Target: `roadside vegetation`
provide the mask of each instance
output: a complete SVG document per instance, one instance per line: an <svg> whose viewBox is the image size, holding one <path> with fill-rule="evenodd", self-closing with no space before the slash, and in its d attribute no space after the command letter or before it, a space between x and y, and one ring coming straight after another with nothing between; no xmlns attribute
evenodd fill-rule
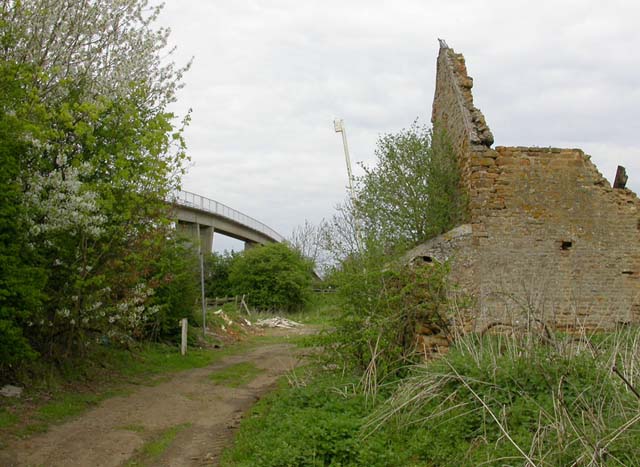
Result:
<svg viewBox="0 0 640 467"><path fill-rule="evenodd" d="M197 272L184 243L170 226L169 196L179 185L186 158L183 131L189 118L168 111L188 65L176 66L165 49L169 32L154 25L160 10L144 0L69 2L26 0L0 3L0 101L0 156L3 169L0 178L0 382L18 382L44 367L55 368L93 355L97 347L107 345L129 346L134 342L170 339L176 335L175 319L195 304Z"/></svg>
<svg viewBox="0 0 640 467"><path fill-rule="evenodd" d="M631 326L607 333L578 330L570 334L552 331L536 318L538 309L528 309L521 328L492 329L496 333L464 334L458 325L468 303L449 282L447 263L403 264L396 260L407 248L450 229L466 218L466 200L458 193L455 165L443 165L442 158L456 161L444 135L435 136L414 124L410 130L380 138L378 146L378 165L368 170L357 186L355 200L339 206L335 217L312 230L306 223L294 238L300 251L318 251L305 244L305 239L319 238L326 257L333 257L323 286L335 291L332 297L337 313L326 331L315 341L322 349L313 362L282 379L279 390L259 401L243 421L234 446L225 452L223 466L452 466L640 466L640 394L637 388L640 377L640 329ZM448 350L433 354L415 344L419 328L440 329L450 343ZM407 188L415 185L424 190L422 196ZM413 206L423 209L410 214L405 210ZM411 219L427 220L427 224L411 223ZM402 190L402 181L412 179Z"/></svg>
<svg viewBox="0 0 640 467"><path fill-rule="evenodd" d="M188 317L191 325L201 324L195 310L199 304L199 265L192 245L172 228L169 198L180 183L187 159L183 132L189 118L168 111L189 65L176 65L167 46L168 31L155 24L161 9L144 0L65 2L25 0L0 2L0 107L0 201L0 386L10 383L26 387L54 373L64 381L68 368L83 367L106 352L124 349L135 351L148 342L175 344L179 338L178 320ZM226 294L246 294L256 308L275 310L302 310L310 299L310 266L299 254L281 244L234 255L234 265L227 271L232 291L216 276L215 286ZM229 261L220 261L223 270ZM215 270L215 260L207 263Z"/></svg>
<svg viewBox="0 0 640 467"><path fill-rule="evenodd" d="M280 389L260 401L245 418L234 447L225 453L223 466L321 466L338 465L361 466L493 466L516 465L542 466L577 465L638 465L640 459L639 398L625 381L637 380L639 330L625 329L614 333L576 336L558 335L551 344L534 334L466 337L459 339L446 356L404 369L404 374L381 382L373 395L363 372L330 367L325 363L310 366L283 380ZM613 360L624 379L611 371Z"/></svg>

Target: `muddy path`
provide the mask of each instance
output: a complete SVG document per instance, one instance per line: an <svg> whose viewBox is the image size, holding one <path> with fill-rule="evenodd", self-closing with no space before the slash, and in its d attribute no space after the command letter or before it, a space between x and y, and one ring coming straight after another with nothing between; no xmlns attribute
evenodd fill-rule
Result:
<svg viewBox="0 0 640 467"><path fill-rule="evenodd" d="M68 422L50 428L48 432L12 443L7 450L0 451L0 466L104 466L143 465L131 461L139 457L146 443L169 431L174 431L175 437L168 445L159 458L154 459L153 465L166 466L203 466L217 465L223 448L230 442L242 416L259 398L273 388L277 379L300 363L303 357L301 350L291 344L267 344L242 354L229 356L207 367L185 371L172 375L170 379L153 386L137 387L134 393L102 401L99 406ZM250 382L235 388L215 383L211 379L211 374L245 361L251 363L261 370Z"/></svg>

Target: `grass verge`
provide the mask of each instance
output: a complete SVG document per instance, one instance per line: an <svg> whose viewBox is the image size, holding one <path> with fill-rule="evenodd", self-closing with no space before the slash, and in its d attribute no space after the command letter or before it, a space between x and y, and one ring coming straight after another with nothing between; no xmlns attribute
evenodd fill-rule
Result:
<svg viewBox="0 0 640 467"><path fill-rule="evenodd" d="M15 413L8 412L5 408L0 408L0 429L13 426L14 424L18 422L19 418Z"/></svg>
<svg viewBox="0 0 640 467"><path fill-rule="evenodd" d="M460 467L527 465L534 467L566 465L587 466L640 465L640 396L636 395L640 372L640 329L632 328L591 336L559 336L543 340L538 335L515 336L466 336L457 341L446 356L411 368L404 378L382 384L373 392L365 393L362 376L328 372L317 367L307 375L295 374L281 381L279 389L261 400L243 421L234 446L224 453L222 465L226 467L318 466L335 465L383 467L419 466Z"/></svg>
<svg viewBox="0 0 640 467"><path fill-rule="evenodd" d="M360 436L373 402L356 389L360 383L356 376L324 371L317 367L306 367L280 380L278 389L260 400L243 420L233 446L224 452L221 465L226 467L309 466L347 465L352 466L401 466L416 465L412 458L413 449L407 449L410 439L393 428L381 431L365 438Z"/></svg>

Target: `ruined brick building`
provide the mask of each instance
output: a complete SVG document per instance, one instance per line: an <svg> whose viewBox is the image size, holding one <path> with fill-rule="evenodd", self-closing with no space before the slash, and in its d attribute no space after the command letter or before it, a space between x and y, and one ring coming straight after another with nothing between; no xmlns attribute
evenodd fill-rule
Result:
<svg viewBox="0 0 640 467"><path fill-rule="evenodd" d="M462 182L469 199L469 222L412 250L409 255L415 260L451 260L452 278L464 293L474 298L465 327L479 331L496 322L514 323L532 313L546 322L559 327L583 326L610 328L619 323L638 322L640 318L640 200L631 190L624 188L625 177L613 187L599 172L588 156L578 149L562 149L542 147L492 147L493 136L480 110L474 107L471 89L474 81L468 76L464 58L441 41L437 67L437 75L432 121L446 130L455 149L461 168Z"/></svg>

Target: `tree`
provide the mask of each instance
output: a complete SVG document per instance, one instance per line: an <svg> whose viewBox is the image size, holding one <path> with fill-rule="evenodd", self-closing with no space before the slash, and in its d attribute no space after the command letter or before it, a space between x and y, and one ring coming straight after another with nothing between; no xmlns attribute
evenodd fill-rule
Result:
<svg viewBox="0 0 640 467"><path fill-rule="evenodd" d="M232 252L226 252L222 254L213 252L205 257L205 292L207 297L225 297L233 294L229 278L230 268L237 255Z"/></svg>
<svg viewBox="0 0 640 467"><path fill-rule="evenodd" d="M229 274L229 281L235 294L242 295L248 295L248 300L251 305L265 311L296 311L302 309L310 299L312 279L312 263L297 252L284 243L274 243L263 246L259 246L245 251L236 258L231 266Z"/></svg>
<svg viewBox="0 0 640 467"><path fill-rule="evenodd" d="M155 339L164 338L178 340L180 332L178 325L179 320L186 318L192 319L194 315L194 308L200 297L200 289L199 285L200 274L198 256L194 253L194 249L190 239L184 238L173 232L168 241L160 243L160 249L151 266L152 273L150 282L154 291L151 301L151 305L154 309L154 313L148 316L144 329L145 335Z"/></svg>
<svg viewBox="0 0 640 467"><path fill-rule="evenodd" d="M335 209L336 211L329 220L324 222L320 227L320 240L322 249L326 258L325 267L325 273L336 267L347 258L356 256L361 252L362 233L357 223L359 222L351 198L347 198L344 203L336 205Z"/></svg>
<svg viewBox="0 0 640 467"><path fill-rule="evenodd" d="M316 264L321 254L321 244L320 240L322 232L322 226L325 222L324 220L317 226L308 221L306 218L304 224L297 226L293 231L288 241L290 245L304 257Z"/></svg>
<svg viewBox="0 0 640 467"><path fill-rule="evenodd" d="M56 100L65 101L72 92L81 94L83 100L96 99L101 96L113 101L128 96L142 87L146 88L146 98L140 102L150 109L163 110L175 97L182 76L188 67L178 67L171 61L165 59L167 42L169 35L168 28L154 28L163 5L149 6L149 0L95 0L73 1L45 0L0 0L0 14L3 24L3 40L0 49L0 58L17 64L34 66L46 73L33 75L34 84L41 89L49 102Z"/></svg>
<svg viewBox="0 0 640 467"><path fill-rule="evenodd" d="M26 207L23 202L23 191L19 178L23 163L32 149L32 144L26 135L39 133L40 128L36 115L30 114L30 122L20 117L30 106L30 87L25 77L29 71L26 67L0 62L0 146L0 237L0 375L14 365L36 356L23 330L27 328L33 312L41 306L43 298L42 289L46 279L46 271L39 266L40 260L38 251L28 247L28 227L25 221L27 217Z"/></svg>
<svg viewBox="0 0 640 467"><path fill-rule="evenodd" d="M185 68L177 68L164 53L168 31L152 27L161 7L149 7L147 0L88 0L80 2L46 0L0 1L0 69L12 71L18 84L13 88L5 72L1 85L12 92L3 100L0 139L4 166L9 168L0 182L12 207L0 213L1 235L8 239L0 248L5 260L0 267L0 320L10 321L11 326L0 326L13 341L22 336L43 355L57 358L69 355L102 334L122 341L142 335L147 322L158 310L153 286L162 283L151 266L161 257L170 234L166 196L179 185L186 155L182 131L188 119L180 121L166 107L173 101ZM10 279L28 266L39 273L23 273L33 281Z"/></svg>
<svg viewBox="0 0 640 467"><path fill-rule="evenodd" d="M361 222L365 236L391 247L401 244L416 244L450 229L465 218L466 202L460 188L460 178L457 160L445 135L439 131L434 132L418 124L417 119L410 127L395 134L386 134L379 138L375 152L377 160L373 168L363 167L365 174L357 179L356 198L353 215Z"/></svg>

